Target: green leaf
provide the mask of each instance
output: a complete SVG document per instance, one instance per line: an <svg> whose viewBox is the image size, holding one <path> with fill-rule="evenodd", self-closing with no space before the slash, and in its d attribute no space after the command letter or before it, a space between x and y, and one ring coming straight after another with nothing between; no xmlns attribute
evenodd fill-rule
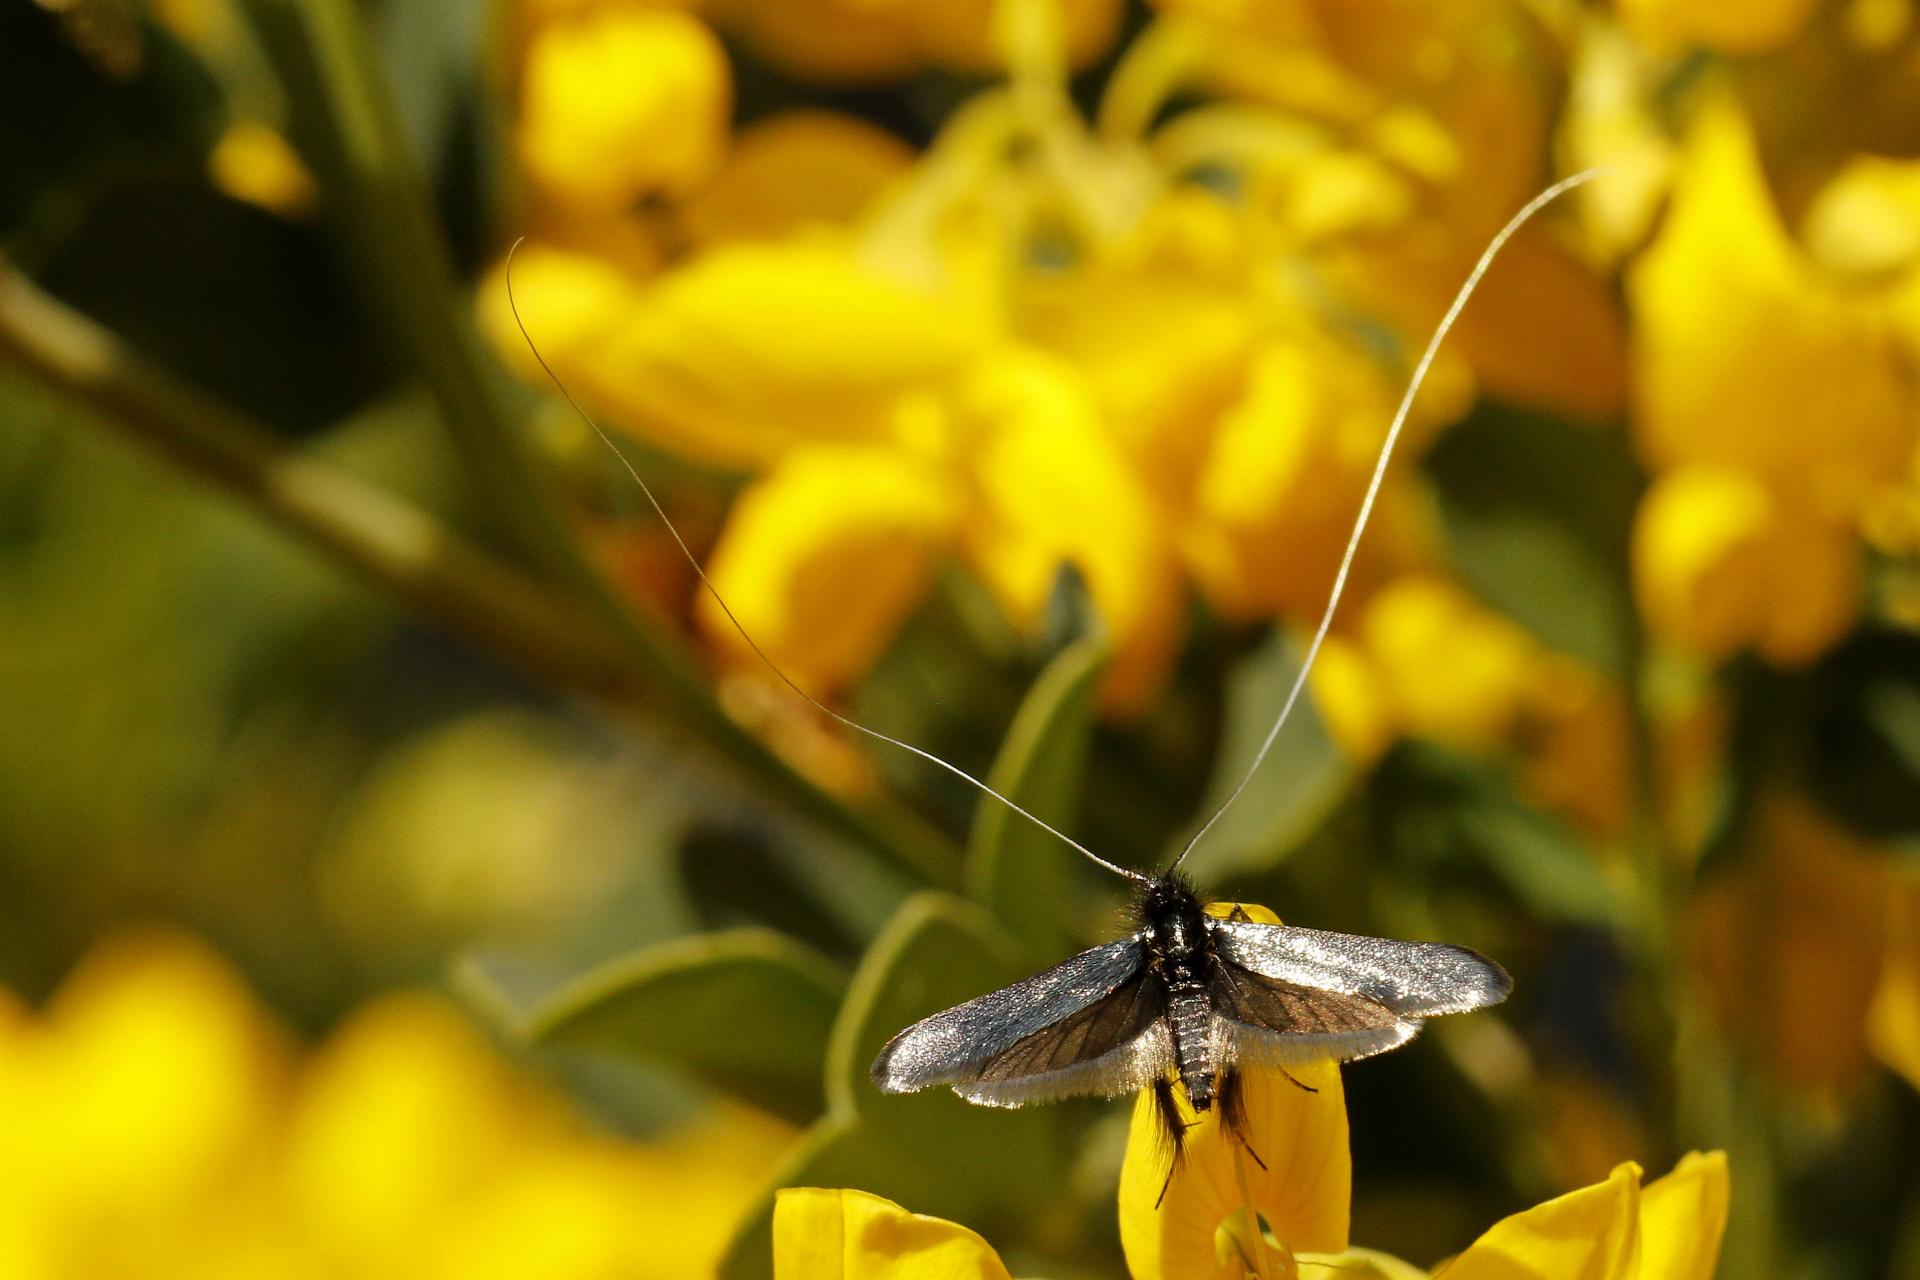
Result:
<svg viewBox="0 0 1920 1280"><path fill-rule="evenodd" d="M1193 851L1184 868L1203 882L1273 865L1317 830L1355 779L1353 766L1333 743L1309 694L1303 692L1260 770ZM1226 681L1227 706L1220 746L1201 810L1203 818L1216 812L1234 792L1279 713L1300 666L1295 646L1285 633L1276 629L1261 646L1239 663ZM1190 828L1172 848L1176 853L1191 835Z"/></svg>
<svg viewBox="0 0 1920 1280"><path fill-rule="evenodd" d="M762 1277L770 1274L773 1196L779 1187L805 1185L857 1187L887 1196L918 1212L937 1214L981 1228L1030 1222L1033 1205L1057 1198L1064 1168L1063 1109L1052 1107L1013 1111L969 1105L944 1088L903 1096L882 1095L868 1079L868 1066L888 1039L913 1021L1027 975L1015 962L1016 947L976 906L946 894L929 891L906 902L857 968L834 1028L826 1063L828 1114L813 1127L746 1217L719 1270L725 1277Z"/></svg>
<svg viewBox="0 0 1920 1280"><path fill-rule="evenodd" d="M1515 619L1553 648L1575 655L1618 677L1626 671L1634 621L1625 551L1642 482L1622 432L1575 426L1490 403L1444 435L1426 459L1425 468L1437 483L1442 515L1458 574L1481 599Z"/></svg>
<svg viewBox="0 0 1920 1280"><path fill-rule="evenodd" d="M644 948L582 976L540 1004L523 1024L525 1038L542 1046L575 1048L669 1064L721 1089L786 1117L803 1120L818 1114L823 1102L819 1071L846 982L841 970L802 945L769 930L742 929L694 936Z"/></svg>
<svg viewBox="0 0 1920 1280"><path fill-rule="evenodd" d="M1072 819L1089 750L1098 680L1105 648L1091 639L1070 643L1044 668L1021 705L987 779L996 791L1057 828ZM1079 853L992 798L981 797L966 855L965 882L969 895L1039 956L1056 956L1072 945L1069 908L1082 873Z"/></svg>
<svg viewBox="0 0 1920 1280"><path fill-rule="evenodd" d="M1374 776L1372 789L1384 817L1390 849L1407 862L1419 865L1421 878L1430 884L1439 868L1475 866L1501 883L1509 893L1543 916L1576 924L1608 926L1621 920L1621 897L1592 850L1571 827L1523 802L1498 770L1431 743L1403 743L1384 760Z"/></svg>

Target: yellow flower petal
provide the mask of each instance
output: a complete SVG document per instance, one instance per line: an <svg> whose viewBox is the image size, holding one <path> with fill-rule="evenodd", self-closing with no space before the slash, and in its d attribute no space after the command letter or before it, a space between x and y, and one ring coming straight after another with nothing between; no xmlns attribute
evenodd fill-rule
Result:
<svg viewBox="0 0 1920 1280"><path fill-rule="evenodd" d="M898 450L826 446L797 452L751 487L736 504L708 564L708 574L742 626L789 676L820 697L865 673L922 596L939 553L955 533L956 499L944 474ZM702 630L737 663L757 668L759 659L710 596L703 593L696 608Z"/></svg>
<svg viewBox="0 0 1920 1280"><path fill-rule="evenodd" d="M1194 485L1195 509L1185 542L1197 577L1217 607L1236 616L1284 613L1315 617L1324 604L1392 410L1391 391L1377 368L1348 350L1313 334L1296 334L1268 340L1254 358L1244 396L1220 417ZM1385 574L1385 566L1404 553L1391 537L1364 541L1355 569L1355 590L1362 594ZM1375 532L1388 532L1402 495L1388 490Z"/></svg>
<svg viewBox="0 0 1920 1280"><path fill-rule="evenodd" d="M259 122L243 121L232 126L219 140L208 160L209 175L215 186L231 196L288 217L304 216L314 209L318 193L315 181L300 157L279 132Z"/></svg>
<svg viewBox="0 0 1920 1280"><path fill-rule="evenodd" d="M1293 1070L1294 1079L1317 1091L1309 1093L1278 1073L1254 1070L1241 1075L1249 1141L1267 1167L1263 1168L1221 1127L1219 1108L1197 1117L1182 1107L1189 1124L1180 1165L1168 1183L1168 1151L1161 1136L1154 1094L1145 1090L1136 1101L1121 1178L1119 1214L1122 1245L1133 1280L1175 1280L1216 1274L1216 1235L1227 1220L1245 1207L1242 1179L1255 1209L1280 1245L1295 1251L1335 1252L1346 1248L1351 1187L1351 1167L1344 1096L1338 1064L1327 1063Z"/></svg>
<svg viewBox="0 0 1920 1280"><path fill-rule="evenodd" d="M1808 252L1821 265L1862 281L1886 280L1920 265L1920 164L1862 155L1848 163L1817 196L1806 213L1804 226Z"/></svg>
<svg viewBox="0 0 1920 1280"><path fill-rule="evenodd" d="M1110 709L1137 708L1159 687L1178 643L1183 603L1175 560L1157 508L1103 426L1083 381L1071 366L1037 352L1010 349L982 365L960 391L962 408L975 440L967 449L978 498L967 520L966 543L971 558L1018 626L1037 622L1063 564L1072 563L1081 571L1114 649L1103 689Z"/></svg>
<svg viewBox="0 0 1920 1280"><path fill-rule="evenodd" d="M652 191L686 191L712 174L724 149L730 104L729 72L724 50L706 26L687 14L635 5L608 5L574 19L554 21L536 33L526 55L517 147L531 178L554 197L585 213L616 213Z"/></svg>
<svg viewBox="0 0 1920 1280"><path fill-rule="evenodd" d="M1752 473L1723 467L1683 466L1659 475L1636 514L1632 553L1635 588L1642 612L1654 632L1704 657L1719 659L1751 646L1780 665L1797 665L1817 658L1847 633L1859 612L1860 549L1850 530L1811 515L1803 505L1786 502Z"/></svg>
<svg viewBox="0 0 1920 1280"><path fill-rule="evenodd" d="M1085 376L1112 432L1161 503L1170 513L1184 510L1205 457L1213 421L1240 394L1255 318L1243 298L1182 272L1142 269L1078 273L1053 288L1040 283L1029 289L1016 325L1023 334L1069 360ZM1177 227L1161 226L1163 235L1175 234Z"/></svg>
<svg viewBox="0 0 1920 1280"><path fill-rule="evenodd" d="M1620 0L1619 8L1624 24L1640 39L1654 45L1695 44L1724 53L1751 54L1774 48L1790 40L1804 23L1817 0Z"/></svg>
<svg viewBox="0 0 1920 1280"><path fill-rule="evenodd" d="M1695 124L1666 221L1627 282L1635 314L1637 430L1639 447L1655 465L1699 464L1750 471L1828 519L1853 512L1875 487L1899 478L1914 444L1915 401L1887 312L1820 275L1786 234L1773 208L1748 125L1735 106L1716 101Z"/></svg>
<svg viewBox="0 0 1920 1280"><path fill-rule="evenodd" d="M1480 747L1494 744L1507 733L1527 694L1538 656L1538 645L1516 624L1480 606L1456 586L1434 577L1410 576L1396 580L1369 600L1359 624L1362 638L1405 732Z"/></svg>
<svg viewBox="0 0 1920 1280"><path fill-rule="evenodd" d="M1323 1271L1344 1280L1430 1280L1428 1272L1391 1255L1369 1249L1353 1247L1338 1253L1302 1257L1297 1260L1305 1275L1316 1275Z"/></svg>
<svg viewBox="0 0 1920 1280"><path fill-rule="evenodd" d="M1758 653L1779 667L1799 667L1815 661L1839 643L1852 628L1860 613L1863 576L1862 553L1858 538L1850 528L1815 518L1800 508L1783 508L1768 540L1768 610L1757 644Z"/></svg>
<svg viewBox="0 0 1920 1280"><path fill-rule="evenodd" d="M1764 545L1773 502L1764 485L1746 473L1723 468L1682 467L1661 474L1649 490L1636 515L1632 548L1634 579L1641 610L1653 631L1711 659L1728 656L1754 639L1766 610Z"/></svg>
<svg viewBox="0 0 1920 1280"><path fill-rule="evenodd" d="M774 1221L774 1273L776 1280L1010 1280L1008 1271L986 1240L964 1227L935 1217L913 1214L890 1201L858 1190L787 1188L777 1194Z"/></svg>
<svg viewBox="0 0 1920 1280"><path fill-rule="evenodd" d="M865 266L847 248L819 240L770 245L744 244L708 251L646 292L633 316L596 351L608 396L637 431L686 456L728 466L766 465L799 443L885 439L895 431L902 398L949 380L987 343L986 318L933 293L911 288Z"/></svg>
<svg viewBox="0 0 1920 1280"><path fill-rule="evenodd" d="M478 325L502 360L526 379L544 381L545 376L528 343L528 337L570 390L590 404L603 400L609 371L606 362L593 358L594 345L638 307L640 294L634 280L602 258L529 241L514 254L511 304L508 295L504 261L490 273L476 297ZM514 319L513 304L517 304L525 336Z"/></svg>
<svg viewBox="0 0 1920 1280"><path fill-rule="evenodd" d="M843 223L858 215L879 192L909 169L916 157L913 149L897 137L854 116L816 110L796 110L755 122L735 134L732 151L719 175L685 208L686 223L696 238L706 242L734 239L776 239L815 223Z"/></svg>
<svg viewBox="0 0 1920 1280"><path fill-rule="evenodd" d="M1449 1280L1629 1280L1634 1274L1639 1223L1641 1171L1637 1165L1625 1163L1618 1166L1607 1180L1556 1198L1502 1220L1442 1270Z"/></svg>
<svg viewBox="0 0 1920 1280"><path fill-rule="evenodd" d="M911 30L918 50L930 61L980 71L998 70L1009 62L998 29L996 10L1007 4L1007 0L883 0ZM1046 15L1048 21L1057 25L1058 37L1072 66L1082 66L1096 58L1111 45L1125 7L1119 0L1040 0L1056 10Z"/></svg>
<svg viewBox="0 0 1920 1280"><path fill-rule="evenodd" d="M1914 1088L1920 1091L1920 886L1904 881L1894 896L1885 964L1868 1014L1867 1039L1872 1052L1883 1063L1902 1076Z"/></svg>
<svg viewBox="0 0 1920 1280"><path fill-rule="evenodd" d="M865 84L898 79L913 69L917 60L913 32L888 6L836 0L740 0L729 15L730 24L760 58L776 68L800 78L834 83Z"/></svg>
<svg viewBox="0 0 1920 1280"><path fill-rule="evenodd" d="M1373 764L1398 735L1399 722L1373 663L1360 646L1342 636L1328 635L1309 676L1309 687L1318 711L1333 740L1350 760L1363 767Z"/></svg>
<svg viewBox="0 0 1920 1280"><path fill-rule="evenodd" d="M1639 1280L1713 1280L1727 1219L1730 1190L1727 1160L1725 1152L1689 1152L1670 1173L1643 1188L1641 1197Z"/></svg>
<svg viewBox="0 0 1920 1280"><path fill-rule="evenodd" d="M1545 654L1533 664L1525 697L1524 717L1518 737L1525 750L1523 779L1529 794L1546 808L1571 817L1598 835L1617 835L1625 830L1631 809L1633 747L1631 718L1623 693L1582 662L1560 654Z"/></svg>
<svg viewBox="0 0 1920 1280"><path fill-rule="evenodd" d="M1759 1058L1781 1081L1814 1096L1829 1097L1859 1083L1867 1064L1863 1028L1881 976L1887 936L1887 904L1894 882L1887 853L1841 828L1801 796L1777 790L1764 796L1752 820L1753 833L1738 865L1700 891L1692 908L1688 933L1708 1001L1723 1034Z"/></svg>
<svg viewBox="0 0 1920 1280"><path fill-rule="evenodd" d="M1601 261L1613 263L1640 246L1649 234L1669 184L1677 148L1656 115L1654 86L1657 74L1645 49L1612 23L1593 21L1581 24L1560 129L1565 165L1570 171L1605 165L1605 171L1572 195L1591 248Z"/></svg>
<svg viewBox="0 0 1920 1280"><path fill-rule="evenodd" d="M408 1257L421 1223L445 1213L512 1167L529 1136L561 1132L565 1122L557 1103L519 1085L489 1052L476 1031L449 1008L426 997L398 995L359 1012L316 1058L293 1116L286 1159L288 1184L308 1231L347 1258Z"/></svg>

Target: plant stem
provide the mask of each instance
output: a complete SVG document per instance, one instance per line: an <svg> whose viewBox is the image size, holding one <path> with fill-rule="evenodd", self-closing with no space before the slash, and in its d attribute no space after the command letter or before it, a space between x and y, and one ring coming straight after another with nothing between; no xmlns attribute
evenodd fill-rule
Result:
<svg viewBox="0 0 1920 1280"><path fill-rule="evenodd" d="M938 885L957 884L959 858L951 843L908 812L856 813L804 779L721 711L688 660L619 628L575 597L465 541L421 510L319 459L286 445L262 426L140 357L112 334L48 296L0 260L0 355L92 411L83 419L118 431L245 500L262 514L350 566L405 603L498 652L547 684L598 698L624 711L683 725L757 783L766 795Z"/></svg>

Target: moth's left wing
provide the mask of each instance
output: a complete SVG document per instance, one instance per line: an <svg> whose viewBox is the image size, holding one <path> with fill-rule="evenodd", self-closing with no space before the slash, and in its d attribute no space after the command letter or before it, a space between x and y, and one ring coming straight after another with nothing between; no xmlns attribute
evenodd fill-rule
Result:
<svg viewBox="0 0 1920 1280"><path fill-rule="evenodd" d="M1438 943L1413 943L1245 921L1208 921L1217 957L1259 975L1303 987L1362 996L1399 1016L1418 1018L1466 1011L1499 1003L1511 992L1511 979L1499 966L1466 948Z"/></svg>
<svg viewBox="0 0 1920 1280"><path fill-rule="evenodd" d="M1138 935L1088 950L1039 975L929 1017L905 1029L885 1046L872 1066L872 1079L883 1092L901 1093L945 1083L968 1100L988 1105L1009 1106L1079 1094L1113 1095L1140 1088L1171 1066L1171 1049L1163 1023L1164 990L1146 970L1145 953Z"/></svg>

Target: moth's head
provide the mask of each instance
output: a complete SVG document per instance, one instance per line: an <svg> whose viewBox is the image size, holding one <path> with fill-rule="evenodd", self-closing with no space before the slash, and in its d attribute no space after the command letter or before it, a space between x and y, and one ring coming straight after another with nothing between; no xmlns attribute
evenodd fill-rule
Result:
<svg viewBox="0 0 1920 1280"><path fill-rule="evenodd" d="M1136 903L1136 912L1142 923L1151 923L1182 915L1198 914L1202 905L1192 882L1177 873L1167 873L1155 877L1141 886Z"/></svg>

